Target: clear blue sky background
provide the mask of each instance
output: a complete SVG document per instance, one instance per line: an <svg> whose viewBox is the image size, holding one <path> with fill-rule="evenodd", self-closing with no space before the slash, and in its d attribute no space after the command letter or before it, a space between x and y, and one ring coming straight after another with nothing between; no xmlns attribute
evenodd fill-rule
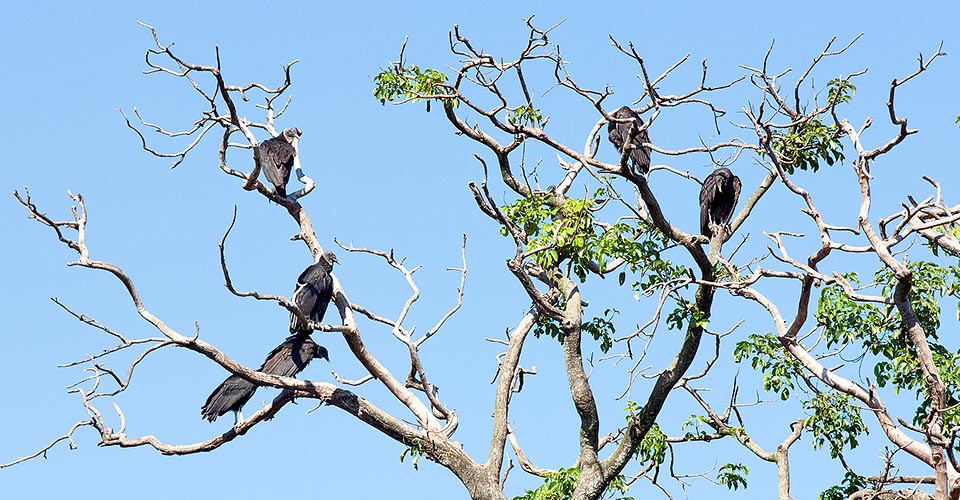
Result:
<svg viewBox="0 0 960 500"><path fill-rule="evenodd" d="M656 74L688 52L690 66L667 84L672 94L696 84L701 59L707 59L715 85L744 73L739 64L757 66L774 38L773 67L803 69L833 35L843 44L863 31L864 36L847 55L824 66L815 83L867 67L850 120L876 119L868 147L888 138L884 104L889 81L913 71L918 53L930 54L943 38L947 53L957 49L958 6L950 1L910 4L852 2L635 2L620 4L518 1L502 5L475 3L271 3L134 2L109 5L21 2L6 7L0 26L5 152L0 158L0 186L7 192L29 186L36 202L53 218L69 218L68 189L85 195L90 216L88 242L93 258L116 262L134 278L149 309L186 335L199 323L202 337L251 367L285 336L286 312L275 305L232 297L223 287L216 246L237 204L240 218L227 252L237 287L287 295L310 258L301 243L287 241L297 228L283 210L246 191L217 169L213 136L177 169L145 153L116 110L138 108L148 120L172 129L187 128L204 104L180 81L160 75L144 76L143 54L153 40L137 19L150 24L188 60L211 65L218 44L228 79L277 85L281 65L296 58L292 106L277 126L300 126L303 164L320 186L304 201L323 245L333 247L332 238L396 252L418 266L422 297L409 322L425 332L452 304L459 275L444 268L459 266L461 234L467 233L469 274L464 308L423 351L424 361L447 403L462 415L457 438L475 458L487 454L497 345L484 342L517 323L528 303L502 264L512 249L474 205L465 184L481 175L472 154L481 148L455 135L437 110L383 107L371 97L372 76L395 59L406 35L408 61L435 68L458 64L447 48L447 33L455 23L484 51L511 59L527 37L523 19L535 13L541 27L567 19L550 39L559 43L575 77L592 88L615 84L618 106L640 95L634 67L611 47L607 35L635 43ZM466 498L453 474L423 460L418 471L398 460L403 448L333 408L304 414L313 406L305 400L215 453L166 458L151 449L97 448L94 432L79 431L75 452L60 444L43 459L0 471L0 496L7 498L259 498L290 495L309 498ZM85 374L55 367L109 347L109 338L78 323L49 300L53 296L130 337L157 335L136 315L120 284L106 274L64 266L75 258L8 195L0 199L4 299L2 309L0 463L31 453L86 416L80 404L63 388ZM874 217L893 209L906 193L929 194L919 176L930 175L957 192L954 151L960 134L952 122L960 110L956 89L960 60L949 55L900 93L898 107L921 132L879 168L876 194L894 196L879 203ZM231 417L211 424L201 420L198 408L226 371L189 352L166 350L139 367L132 390L118 398L131 436L150 434L170 443L191 443L227 430ZM521 364L540 371L515 400L510 419L530 457L541 467L569 467L575 458L576 423L555 341L532 339ZM401 278L372 257L341 253L338 275L353 300L391 317L408 296ZM752 471L747 496L774 497L775 469L734 446L680 448L676 473L708 472L726 461L746 463ZM809 436L793 448L794 497L811 498L843 474L812 453ZM578 146L597 117L556 88L546 95L553 134ZM811 231L805 219L779 213L797 206L778 188L747 227L757 248L763 248L763 223L784 222L777 229ZM595 377L607 432L622 419L623 365L601 364ZM655 142L671 149L694 145L698 134L712 138L712 124L697 114L650 131ZM770 450L784 437L797 406L775 405L754 414L754 437ZM338 336L325 339L333 363L315 362L302 376L320 380L363 375ZM813 184L826 207L850 208L852 178L847 167L833 169ZM677 184L676 195L662 194L674 222L694 231L696 187L662 176L664 185ZM401 377L405 370L405 352L385 328L364 324L365 341ZM770 327L762 310L741 305L718 314L711 326L723 331L745 317L753 320L736 338ZM645 320L649 306L607 297L608 284L584 291L623 310L620 333ZM717 98L729 112L725 122L741 122L740 108L760 95L747 83ZM881 440L870 440L849 456L866 473L878 472ZM663 425L671 435L693 410L685 395L675 393ZM710 170L707 158L656 159L702 176ZM723 405L735 366L715 376L714 404ZM373 382L356 391L391 411L399 410ZM702 479L690 479L690 497L728 493ZM539 484L515 468L507 487L510 495ZM743 160L738 171L748 187L764 175L759 166ZM553 168L554 154L531 151L530 163L544 159L543 173ZM247 407L254 409L273 394L263 389ZM848 211L832 223L852 226L856 215ZM638 482L634 496L657 493ZM550 87L540 79L534 93L541 97ZM755 383L758 378L744 373L740 382ZM877 438L876 421L864 416ZM725 136L740 134L725 123ZM677 482L664 480L678 494Z"/></svg>

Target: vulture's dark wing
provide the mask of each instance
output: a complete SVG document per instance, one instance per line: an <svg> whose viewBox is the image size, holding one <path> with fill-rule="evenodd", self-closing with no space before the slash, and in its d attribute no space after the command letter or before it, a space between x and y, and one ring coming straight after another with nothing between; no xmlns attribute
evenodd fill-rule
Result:
<svg viewBox="0 0 960 500"><path fill-rule="evenodd" d="M268 181L275 186L275 190L278 195L282 197L286 196L285 188L290 176L291 170L293 169L296 152L293 146L281 135L264 141L259 145L262 163L261 166Z"/></svg>
<svg viewBox="0 0 960 500"><path fill-rule="evenodd" d="M613 112L611 116L618 119L629 119L634 121L623 123L612 121L608 122L608 139L622 155L628 138L630 134L631 128L637 128L632 140L628 157L638 171L644 174L649 171L650 163L650 149L641 145L649 142L649 135L647 130L638 130L643 125L643 121L637 113L627 106L622 106Z"/></svg>
<svg viewBox="0 0 960 500"><path fill-rule="evenodd" d="M622 152L623 146L626 141L630 124L626 124L608 121L608 139L618 151ZM625 106L614 111L611 116L615 118L632 118L635 113L629 108Z"/></svg>
<svg viewBox="0 0 960 500"><path fill-rule="evenodd" d="M303 370L313 358L319 346L309 337L305 335L294 335L287 338L285 342L270 352L260 369L261 372L290 377L294 376Z"/></svg>
<svg viewBox="0 0 960 500"><path fill-rule="evenodd" d="M244 405L249 401L254 394L257 386L235 375L231 375L213 391L207 399L201 410L202 416L211 422L230 411L239 413Z"/></svg>
<svg viewBox="0 0 960 500"><path fill-rule="evenodd" d="M727 217L725 222L728 223L730 222L737 206L741 190L741 181L739 177L734 175L732 179L732 197L730 205L730 211Z"/></svg>
<svg viewBox="0 0 960 500"><path fill-rule="evenodd" d="M723 180L722 175L718 173L720 171L713 171L704 181L699 195L700 211L700 226L701 234L708 237L712 237L711 222L711 212L715 203L717 195L721 187Z"/></svg>
<svg viewBox="0 0 960 500"><path fill-rule="evenodd" d="M293 301L304 315L309 319L315 322L322 322L324 315L332 296L333 288L333 281L328 268L331 264L325 263L323 256L320 262L314 264L305 269L298 278L296 287L293 296ZM297 316L291 312L290 332L295 333L301 330Z"/></svg>

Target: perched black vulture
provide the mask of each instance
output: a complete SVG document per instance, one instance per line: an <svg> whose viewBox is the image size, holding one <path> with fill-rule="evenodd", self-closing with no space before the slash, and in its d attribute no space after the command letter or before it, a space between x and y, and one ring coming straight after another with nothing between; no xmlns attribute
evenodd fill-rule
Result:
<svg viewBox="0 0 960 500"><path fill-rule="evenodd" d="M329 361L327 348L316 344L308 335L292 335L268 354L264 362L258 370L264 373L291 377L301 372L313 358L318 357ZM242 408L253 396L258 386L236 375L232 375L219 385L207 399L201 410L202 416L212 422L229 411L235 411L235 422L239 422L243 418L241 412Z"/></svg>
<svg viewBox="0 0 960 500"><path fill-rule="evenodd" d="M731 219L741 191L741 180L726 168L720 168L713 171L704 181L699 195L700 207L700 218L701 234L708 237L713 237L714 229L728 224Z"/></svg>
<svg viewBox="0 0 960 500"><path fill-rule="evenodd" d="M318 262L305 269L298 278L297 283L292 299L302 313L310 320L316 322L322 322L324 315L332 296L333 282L331 275L334 263L338 263L337 257L333 253L328 251L323 254ZM290 332L295 333L305 330L295 314L291 313L290 324Z"/></svg>
<svg viewBox="0 0 960 500"><path fill-rule="evenodd" d="M634 121L620 123L613 121L608 121L608 137L610 141L622 155L624 152L625 144L631 132L631 128L635 128L629 147L628 158L632 161L634 168L642 174L646 174L649 170L650 164L650 148L642 146L643 143L650 143L647 130L640 130L644 122L635 111L626 106L621 106L610 115L614 118L626 120L630 118Z"/></svg>
<svg viewBox="0 0 960 500"><path fill-rule="evenodd" d="M286 197L286 186L293 168L296 154L295 144L301 135L301 131L296 128L287 128L279 136L263 141L259 146L261 158L261 167L268 181L275 186L275 193L282 197Z"/></svg>

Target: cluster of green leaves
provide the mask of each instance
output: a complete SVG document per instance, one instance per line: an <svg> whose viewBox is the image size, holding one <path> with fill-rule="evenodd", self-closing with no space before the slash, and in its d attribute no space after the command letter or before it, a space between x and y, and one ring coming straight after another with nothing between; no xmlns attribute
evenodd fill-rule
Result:
<svg viewBox="0 0 960 500"><path fill-rule="evenodd" d="M704 436L709 433L700 426L709 425L710 420L707 416L699 415L691 415L686 422L681 425L681 430L686 431L683 438L690 439L697 437ZM688 429L692 429L692 431L686 430Z"/></svg>
<svg viewBox="0 0 960 500"><path fill-rule="evenodd" d="M543 122L542 112L538 109L530 105L523 105L508 111L508 121L513 124L518 125L531 125L538 128Z"/></svg>
<svg viewBox="0 0 960 500"><path fill-rule="evenodd" d="M665 461L665 456L667 448L667 435L662 431L657 423L654 422L641 441L635 453L635 458L644 463L652 461L659 465ZM629 423L642 410L642 406L633 401L628 401L627 405L624 409L626 413L625 418Z"/></svg>
<svg viewBox="0 0 960 500"><path fill-rule="evenodd" d="M627 405L624 410L626 413L626 417L625 417L628 422L634 418L641 411L643 407L637 403L633 401L628 400Z"/></svg>
<svg viewBox="0 0 960 500"><path fill-rule="evenodd" d="M414 470L418 470L419 462L419 458L425 454L424 444L418 439L412 438L410 447L407 448L401 453L400 458L401 463L404 462L408 454L412 459L412 465Z"/></svg>
<svg viewBox="0 0 960 500"><path fill-rule="evenodd" d="M815 117L791 126L783 132L774 133L772 146L781 160L782 167L788 174L793 174L797 168L816 172L819 168L821 161L831 167L835 162L844 160L843 148L837 124L827 125ZM850 80L840 78L829 81L827 91L830 106L851 102L856 92L856 88Z"/></svg>
<svg viewBox="0 0 960 500"><path fill-rule="evenodd" d="M946 234L951 236L956 239L960 240L960 226L952 224L948 226L939 226L932 229L941 234ZM925 244L934 256L939 256L941 250L947 255L956 258L960 258L960 255L957 254L947 249L941 247L934 242L928 242ZM958 309L958 319L960 319L960 309ZM956 269L954 267L950 269Z"/></svg>
<svg viewBox="0 0 960 500"><path fill-rule="evenodd" d="M589 321L581 325L582 330L590 333L593 338L600 343L600 348L603 353L607 353L612 348L613 342L613 335L615 332L615 326L612 320L615 315L620 313L616 308L605 309L603 316L599 317L595 317Z"/></svg>
<svg viewBox="0 0 960 500"><path fill-rule="evenodd" d="M941 345L935 343L930 345L934 362L940 373L940 377L945 387L945 392L947 399L946 403L948 407L944 413L944 424L953 427L960 424L960 385L960 353L951 352ZM916 394L921 402L917 409L913 420L915 424L919 425L926 420L928 414L926 410L930 404L930 400L924 389L920 386L919 379L916 383ZM960 443L956 448L960 451Z"/></svg>
<svg viewBox="0 0 960 500"><path fill-rule="evenodd" d="M534 490L527 490L524 495L514 497L513 500L565 500L570 498L576 486L580 473L580 468L561 468L557 472L549 474L542 485ZM607 492L610 497L627 492L628 487L623 476L617 476L609 485ZM620 496L614 500L633 500L632 497Z"/></svg>
<svg viewBox="0 0 960 500"><path fill-rule="evenodd" d="M870 486L866 478L848 470L845 475L840 485L836 485L821 492L818 496L818 500L844 500L853 494Z"/></svg>
<svg viewBox="0 0 960 500"><path fill-rule="evenodd" d="M609 195L606 188L599 188L588 198L567 198L560 204L553 203L554 195L533 193L501 208L505 216L526 234L528 251L536 249L532 259L539 265L547 269L555 267L568 260L572 263L574 272L581 281L585 281L588 273L588 263L593 262L602 268L612 259L623 258L631 272L678 273L685 272L684 268L660 259L660 253L667 245L668 239L653 226L639 220L634 226L623 221L604 228L594 224L595 199ZM627 272L621 272L619 279L621 286L625 281ZM509 234L505 226L500 232L505 236Z"/></svg>
<svg viewBox="0 0 960 500"><path fill-rule="evenodd" d="M782 345L775 335L768 333L766 334L752 334L745 340L737 342L733 354L735 361L739 363L746 359L750 359L752 369L763 372L763 382L764 390L777 393L783 401L787 400L795 386L794 382L802 372L802 367L799 362L791 357L787 356Z"/></svg>
<svg viewBox="0 0 960 500"><path fill-rule="evenodd" d="M854 449L858 446L857 436L869 432L861 416L859 408L851 400L851 396L835 391L829 391L818 394L813 398L803 402L803 407L813 413L805 420L804 427L812 432L814 438L813 445L815 449L821 449L825 444L829 446L831 458L837 458L842 453L844 446Z"/></svg>
<svg viewBox="0 0 960 500"><path fill-rule="evenodd" d="M828 346L860 343L865 351L881 358L874 366L874 375L880 388L890 383L895 390L913 390L922 402L915 416L915 422L923 422L929 401L926 397L926 387L914 348L903 332L902 320L897 309L892 305L883 305L856 302L847 297L839 285L831 285L823 290L819 299L816 316L819 323L824 326L824 336ZM914 278L908 299L928 339L935 363L945 384L948 399L955 401L960 400L960 352L952 352L937 342L941 315L941 300L947 295L955 293L959 270L954 266L946 268L930 262L919 261L908 264ZM892 297L897 280L891 271L884 269L874 275L882 296ZM960 411L951 408L945 416L945 425L960 425ZM849 274L845 277L853 284L859 284L856 274Z"/></svg>
<svg viewBox="0 0 960 500"><path fill-rule="evenodd" d="M673 329L682 330L685 322L689 322L693 326L704 328L709 324L709 316L702 311L696 309L693 303L685 301L679 301L677 307L667 315L667 325L668 329Z"/></svg>
<svg viewBox="0 0 960 500"><path fill-rule="evenodd" d="M747 484L745 476L749 474L749 468L739 463L735 464L729 463L720 467L717 477L719 483L726 486L730 489L736 490L740 487L747 488Z"/></svg>
<svg viewBox="0 0 960 500"><path fill-rule="evenodd" d="M442 101L444 105L454 106L458 104L455 90L446 85L449 76L432 68L422 69L415 65L407 67L395 64L392 68L384 69L374 77L375 87L373 91L374 97L384 104L388 101L405 100L418 103L427 97L427 111L430 111L430 99L436 99Z"/></svg>
<svg viewBox="0 0 960 500"><path fill-rule="evenodd" d="M613 335L615 332L615 325L613 321L614 316L620 312L614 308L605 310L603 316L594 318L581 324L581 330L590 334L594 339L600 343L599 347L603 353L607 353L613 346ZM545 316L539 316L534 324L533 333L536 338L545 335L556 339L562 343L563 341L563 332L558 322Z"/></svg>
<svg viewBox="0 0 960 500"><path fill-rule="evenodd" d="M948 269L940 266L932 262L918 261L908 264L913 280L908 300L928 338L938 339L937 331L940 327L940 301L948 292L950 287L947 281L949 277ZM876 282L883 283L882 292L885 296L892 296L896 285L896 278L891 270L884 268L875 274ZM897 315L899 329L899 315L892 306L888 306L888 311Z"/></svg>
<svg viewBox="0 0 960 500"><path fill-rule="evenodd" d="M789 174L793 174L797 168L816 172L819 168L821 160L831 166L836 162L844 159L842 142L839 137L839 131L837 125L826 125L818 119L814 118L791 127L787 132L775 134L773 139L772 146L780 158L783 169Z"/></svg>
<svg viewBox="0 0 960 500"><path fill-rule="evenodd" d="M833 105L850 103L856 92L856 87L850 80L842 78L839 78L828 81L828 102Z"/></svg>
<svg viewBox="0 0 960 500"><path fill-rule="evenodd" d="M824 336L827 347L850 344L862 340L878 349L886 349L891 355L905 348L905 344L901 338L888 339L888 333L895 330L894 320L887 316L881 308L874 304L856 302L847 297L840 285L831 285L824 288L819 298L815 315L819 325L824 326ZM847 273L842 276L852 285L859 285L860 281L856 273ZM882 387L888 377L883 377Z"/></svg>
<svg viewBox="0 0 960 500"><path fill-rule="evenodd" d="M642 463L646 463L652 461L659 465L664 462L667 448L666 434L662 431L657 423L654 422L641 441L636 452L636 458Z"/></svg>

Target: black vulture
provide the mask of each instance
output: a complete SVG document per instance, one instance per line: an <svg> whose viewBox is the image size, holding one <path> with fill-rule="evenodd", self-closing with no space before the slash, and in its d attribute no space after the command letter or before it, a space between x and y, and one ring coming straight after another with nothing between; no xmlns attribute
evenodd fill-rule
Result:
<svg viewBox="0 0 960 500"><path fill-rule="evenodd" d="M708 237L712 237L715 229L728 224L733 215L741 190L741 180L726 168L720 168L715 170L705 179L701 188L699 199L700 203L700 218L701 234Z"/></svg>
<svg viewBox="0 0 960 500"><path fill-rule="evenodd" d="M327 348L316 344L308 335L292 335L268 354L259 371L264 373L289 377L295 376L303 370L312 359L318 357L329 361ZM212 422L229 411L235 411L235 422L239 422L243 418L241 412L242 408L253 396L258 386L236 375L231 375L212 392L201 409L203 417Z"/></svg>
<svg viewBox="0 0 960 500"><path fill-rule="evenodd" d="M286 186L293 168L296 152L294 145L299 139L301 132L298 128L287 128L279 136L263 141L259 146L261 158L261 167L268 181L275 186L275 193L281 197L286 197Z"/></svg>
<svg viewBox="0 0 960 500"><path fill-rule="evenodd" d="M292 300L306 318L317 323L322 322L324 315L332 296L333 280L331 274L334 263L338 263L337 257L333 253L328 251L323 254L318 262L306 268L299 276ZM301 325L296 315L291 312L290 323L290 333L305 332L305 325Z"/></svg>
<svg viewBox="0 0 960 500"><path fill-rule="evenodd" d="M627 157L632 161L634 168L642 174L646 174L649 170L650 164L650 148L641 145L650 142L647 130L639 130L643 125L643 121L635 111L626 106L621 106L610 115L614 118L633 121L620 123L615 121L608 121L608 137L610 141L623 156L626 141L631 134L631 128L635 129L632 140L629 146L630 150Z"/></svg>

